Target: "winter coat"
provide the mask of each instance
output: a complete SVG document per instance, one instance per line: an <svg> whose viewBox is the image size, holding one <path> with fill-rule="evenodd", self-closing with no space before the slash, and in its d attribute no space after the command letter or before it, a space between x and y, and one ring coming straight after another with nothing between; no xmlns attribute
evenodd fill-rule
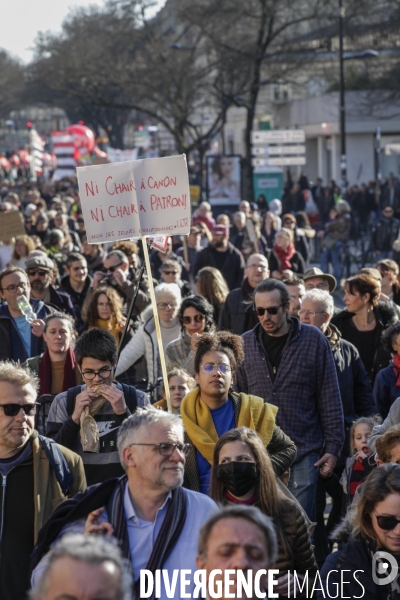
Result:
<svg viewBox="0 0 400 600"><path fill-rule="evenodd" d="M326 225L326 235L335 240L336 241L340 241L346 243L349 241L351 226L351 219L350 214L346 213L337 216L334 220Z"/></svg>
<svg viewBox="0 0 400 600"><path fill-rule="evenodd" d="M26 459L10 470L6 478L0 477L3 482L3 492L0 498L0 520L4 525L0 542L0 597L4 600L13 600L25 598L25 593L29 586L29 569L30 557L40 529L55 509L65 498L59 483L39 440L37 432L34 430L28 443L32 444L32 454ZM73 479L70 488L70 497L86 489L86 482L82 460L78 455L64 447L59 445ZM20 511L25 512L21 516ZM28 527L33 529L27 531Z"/></svg>
<svg viewBox="0 0 400 600"><path fill-rule="evenodd" d="M368 374L372 382L374 382L377 373L388 365L391 359L391 355L383 348L381 341L381 336L384 330L389 326L398 321L398 316L395 308L390 302L379 302L378 307L374 308L374 313L377 325L376 326L376 336L375 351L372 372ZM342 333L343 322L348 319L351 319L354 314L345 309L333 316L331 323L336 326L338 330Z"/></svg>
<svg viewBox="0 0 400 600"><path fill-rule="evenodd" d="M0 305L0 361L10 359L19 360L24 363L27 359L42 353L44 348L43 338L31 334L31 346L30 357L28 355L16 324L9 311L7 304ZM48 315L54 312L54 309L46 305L40 300L31 299L30 304L38 319L43 319Z"/></svg>
<svg viewBox="0 0 400 600"><path fill-rule="evenodd" d="M252 302L245 295L242 287L231 291L227 297L223 308L220 314L218 329L223 330L232 331L234 334L241 335L247 331L246 324L248 321L248 311L252 311Z"/></svg>
<svg viewBox="0 0 400 600"><path fill-rule="evenodd" d="M296 274L301 276L305 274L306 269L306 265L303 256L297 250L290 260L291 266L291 270ZM280 271L280 261L276 253L272 250L268 257L269 267L271 274L275 271Z"/></svg>
<svg viewBox="0 0 400 600"><path fill-rule="evenodd" d="M240 287L244 276L245 262L243 256L240 251L229 242L227 249L224 253L225 259L224 266L220 270L227 283L230 290ZM202 250L198 255L193 273L194 277L202 267L211 267L218 268L215 259L216 255L221 256L221 253L216 250L210 245Z"/></svg>
<svg viewBox="0 0 400 600"><path fill-rule="evenodd" d="M335 362L343 408L346 440L341 453L341 463L350 454L350 443L349 436L351 427L354 421L363 416L372 416L376 412L369 378L358 352L354 345L341 338L339 331L331 322L325 334L331 346L333 357Z"/></svg>
<svg viewBox="0 0 400 600"><path fill-rule="evenodd" d="M388 415L382 424L378 424L373 427L372 433L368 441L368 445L373 452L375 452L375 445L377 437L384 434L391 426L400 424L400 398L397 398L390 408Z"/></svg>
<svg viewBox="0 0 400 600"><path fill-rule="evenodd" d="M190 338L184 331L181 337L169 343L166 348L165 353L167 373L168 372L175 368L184 369L190 376L194 377L194 366L195 352L192 351Z"/></svg>
<svg viewBox="0 0 400 600"><path fill-rule="evenodd" d="M375 549L375 545L372 540L351 536L353 511L349 511L345 518L331 536L333 540L341 544L341 550L329 554L320 572L323 591L317 589L322 585L316 585L317 592L316 596L317 600L328 598L361 598L365 600L389 600L390 596L390 586L380 586L374 583L372 576L372 568L377 566L372 563L372 556Z"/></svg>
<svg viewBox="0 0 400 600"><path fill-rule="evenodd" d="M392 406L396 399L400 397L400 387L396 387L397 377L394 371L394 366L392 362L390 365L378 372L375 380L373 392L374 400L379 412L383 419L387 417L391 406Z"/></svg>

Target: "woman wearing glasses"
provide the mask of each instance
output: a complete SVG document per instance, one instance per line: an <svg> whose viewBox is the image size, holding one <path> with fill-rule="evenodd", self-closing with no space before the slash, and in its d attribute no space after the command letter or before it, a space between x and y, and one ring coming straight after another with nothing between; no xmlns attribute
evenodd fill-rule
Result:
<svg viewBox="0 0 400 600"><path fill-rule="evenodd" d="M185 486L208 495L214 448L219 437L228 431L237 427L249 427L259 434L270 455L275 472L279 476L288 470L295 458L296 448L293 442L275 424L275 417L278 409L260 398L242 393L238 394L232 391L232 386L238 365L244 358L242 337L226 332L220 332L215 334L205 333L198 339L195 360L195 379L198 387L187 395L182 402L180 410L187 437L186 441L191 442L191 451L187 460L185 470Z"/></svg>
<svg viewBox="0 0 400 600"><path fill-rule="evenodd" d="M300 253L296 251L294 244L294 235L292 230L284 227L280 231L276 233L272 252L271 253L268 258L272 277L279 280L284 279L288 271L301 275L305 274L306 266L304 259Z"/></svg>
<svg viewBox="0 0 400 600"><path fill-rule="evenodd" d="M157 401L157 384L158 378L161 374L159 367L158 346L154 318L151 307L149 307L143 312L143 317L147 321L140 326L133 337L122 351L120 355L116 372L116 376L118 377L144 356L146 360L147 368L147 385L153 388L153 397ZM169 343L179 337L180 333L180 325L178 315L179 308L181 303L181 295L179 286L173 283L169 284L164 283L159 285L155 288L155 292L158 314L160 322L161 334L164 351Z"/></svg>
<svg viewBox="0 0 400 600"><path fill-rule="evenodd" d="M213 308L206 299L201 296L192 296L183 300L179 313L179 321L181 325L181 336L177 339L169 343L166 349L166 355L167 371L178 367L186 370L189 375L194 376L194 360L196 352L196 345L199 335L205 332L209 332L214 331L215 327L213 317L214 312Z"/></svg>
<svg viewBox="0 0 400 600"><path fill-rule="evenodd" d="M356 504L350 523L346 522L347 528L336 532L337 537L347 540L341 550L329 555L321 571L321 578L324 591L317 591L317 598L334 597L341 588L341 597L362 598L366 600L383 600L399 598L400 588L397 572L400 549L400 465L388 463L376 468L363 483L359 499ZM348 529L350 524L350 536Z"/></svg>

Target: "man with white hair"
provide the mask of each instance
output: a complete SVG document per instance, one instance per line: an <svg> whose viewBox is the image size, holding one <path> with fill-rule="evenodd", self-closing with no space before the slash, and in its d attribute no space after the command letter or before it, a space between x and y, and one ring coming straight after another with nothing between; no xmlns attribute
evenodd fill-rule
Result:
<svg viewBox="0 0 400 600"><path fill-rule="evenodd" d="M231 291L228 295L221 313L219 323L219 330L226 330L231 331L237 335L241 335L247 331L254 328L258 322L258 320L252 309L253 301L252 296L257 285L262 281L269 278L270 272L267 258L261 254L252 254L247 261L245 271L245 277L240 287Z"/></svg>
<svg viewBox="0 0 400 600"><path fill-rule="evenodd" d="M332 474L328 479L319 478L317 488L316 510L317 514L317 526L314 536L317 562L321 565L330 551L326 537L340 520L342 505L342 485L335 485L343 472L346 457L350 455L350 430L353 422L362 416L371 416L376 412L369 378L361 359L358 350L349 342L341 338L340 332L330 321L334 313L334 305L332 296L328 292L318 289L311 289L303 297L299 314L301 323L315 326L322 331L328 340L331 347L337 373L344 417L345 443ZM324 525L324 511L327 491L332 497L332 509L325 529Z"/></svg>
<svg viewBox="0 0 400 600"><path fill-rule="evenodd" d="M205 495L182 488L186 458L189 448L184 442L184 432L181 418L177 415L149 407L138 410L121 425L118 436L118 449L121 463L126 475L119 479L112 479L91 487L84 493L65 503L55 511L41 531L33 558L32 567L38 565L33 575L34 586L46 565L46 557L37 565L55 539L70 531L113 535L119 542L123 555L132 564L135 592L137 598L140 583L141 571L145 569L153 574L159 569L168 570L170 583L174 569L187 569L192 571L186 578L189 582L186 588L188 594L194 587L192 576L196 568L197 540L201 526L217 509L217 505ZM162 580L161 585L161 598L180 598L180 585L176 586L175 591L168 597ZM152 600L155 593L153 588Z"/></svg>
<svg viewBox="0 0 400 600"><path fill-rule="evenodd" d="M65 535L50 551L46 568L30 594L30 600L57 600L61 598L72 598L76 600L97 600L101 598L105 600L131 600L132 580L131 575L123 559L119 548L109 540L80 534Z"/></svg>

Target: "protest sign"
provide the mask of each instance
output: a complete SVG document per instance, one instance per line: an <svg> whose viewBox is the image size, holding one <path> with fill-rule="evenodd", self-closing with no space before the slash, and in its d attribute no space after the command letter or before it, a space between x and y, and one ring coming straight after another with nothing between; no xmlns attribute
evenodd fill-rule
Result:
<svg viewBox="0 0 400 600"><path fill-rule="evenodd" d="M169 235L188 235L190 226L190 199L188 175L185 155L176 156L78 168L77 173L83 214L89 243L103 243L142 236Z"/></svg>
<svg viewBox="0 0 400 600"><path fill-rule="evenodd" d="M2 213L0 220L0 241L5 241L9 240L14 237L26 234L25 229L23 224L21 220L21 213L18 211L12 211L14 212Z"/></svg>

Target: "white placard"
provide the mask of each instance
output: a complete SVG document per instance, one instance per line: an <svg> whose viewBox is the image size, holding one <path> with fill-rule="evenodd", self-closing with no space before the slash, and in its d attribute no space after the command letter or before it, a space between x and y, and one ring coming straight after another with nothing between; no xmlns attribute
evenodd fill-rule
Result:
<svg viewBox="0 0 400 600"><path fill-rule="evenodd" d="M252 159L252 167L277 166L301 166L306 164L306 157L280 157L278 158L270 158L266 159L260 158L256 158Z"/></svg>
<svg viewBox="0 0 400 600"><path fill-rule="evenodd" d="M295 129L293 130L274 130L252 131L251 134L251 144L269 144L292 143L305 143L305 130L299 130Z"/></svg>
<svg viewBox="0 0 400 600"><path fill-rule="evenodd" d="M122 150L116 149L109 147L107 150L107 158L110 163L115 163L131 161L136 160L138 156L138 148L128 149Z"/></svg>
<svg viewBox="0 0 400 600"><path fill-rule="evenodd" d="M89 244L103 243L143 236L168 235L188 235L190 231L190 195L186 159L184 155L156 159L150 159L77 168L77 174L83 215Z"/></svg>
<svg viewBox="0 0 400 600"><path fill-rule="evenodd" d="M255 156L273 156L292 155L305 154L307 148L303 145L289 145L285 146L280 146L258 147L252 147L252 154Z"/></svg>

